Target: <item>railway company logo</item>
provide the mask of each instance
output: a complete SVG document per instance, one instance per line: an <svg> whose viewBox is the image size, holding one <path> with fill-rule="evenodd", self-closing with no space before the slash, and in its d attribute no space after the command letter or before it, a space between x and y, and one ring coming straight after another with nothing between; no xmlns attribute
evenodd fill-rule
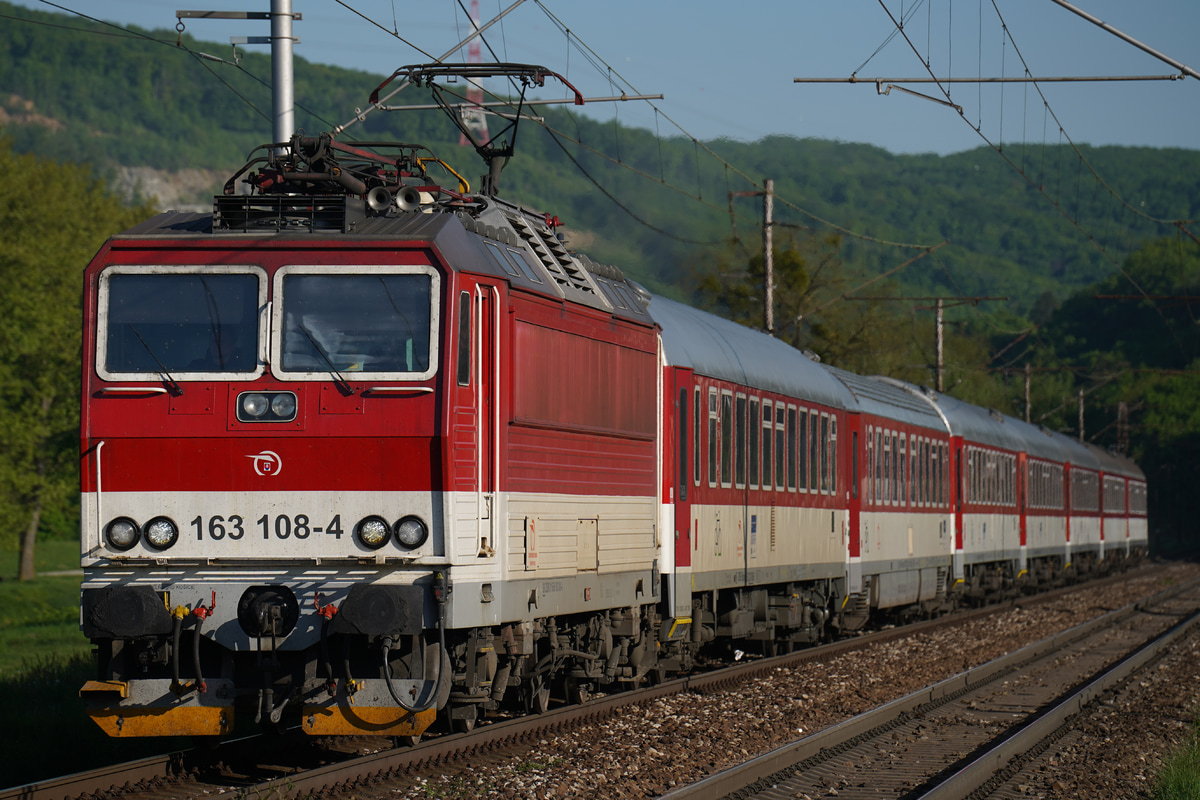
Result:
<svg viewBox="0 0 1200 800"><path fill-rule="evenodd" d="M282 467L282 463L278 454L272 451L265 450L257 454L249 455L245 456L253 460L253 468L257 475L262 476L274 476L280 474Z"/></svg>

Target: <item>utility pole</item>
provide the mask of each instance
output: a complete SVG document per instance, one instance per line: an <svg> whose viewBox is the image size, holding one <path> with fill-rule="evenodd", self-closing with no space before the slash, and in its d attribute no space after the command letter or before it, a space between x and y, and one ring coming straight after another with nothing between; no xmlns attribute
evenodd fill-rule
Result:
<svg viewBox="0 0 1200 800"><path fill-rule="evenodd" d="M1118 405L1117 438L1117 451L1122 454L1127 454L1129 447L1129 422L1128 417L1129 411L1128 404L1122 400Z"/></svg>
<svg viewBox="0 0 1200 800"><path fill-rule="evenodd" d="M935 339L936 343L936 363L935 368L936 388L939 393L944 393L944 310L947 306L945 301L952 301L952 305L961 305L966 304L977 305L981 302L988 301L1008 301L1008 297L975 296L969 297L917 297L895 296L846 296L846 300L867 301L934 301L936 306L914 306L914 309L936 309Z"/></svg>
<svg viewBox="0 0 1200 800"><path fill-rule="evenodd" d="M764 191L748 191L728 192L730 216L733 216L733 197L763 197L763 255L764 277L763 310L763 329L770 336L775 336L774 316L773 219L774 180L767 177L764 181Z"/></svg>
<svg viewBox="0 0 1200 800"><path fill-rule="evenodd" d="M1025 410L1024 421L1031 424L1031 365L1027 362L1024 369L1024 394Z"/></svg>
<svg viewBox="0 0 1200 800"><path fill-rule="evenodd" d="M942 298L938 298L936 302L936 390L940 393L944 393L944 328L943 324L944 302Z"/></svg>
<svg viewBox="0 0 1200 800"><path fill-rule="evenodd" d="M773 281L774 277L773 260L773 179L768 178L764 180L763 225L764 290L764 329L769 336L775 336L774 315L773 307L774 303Z"/></svg>
<svg viewBox="0 0 1200 800"><path fill-rule="evenodd" d="M1084 441L1085 436L1084 425L1084 392L1082 388L1078 392L1078 441L1082 444Z"/></svg>
<svg viewBox="0 0 1200 800"><path fill-rule="evenodd" d="M271 0L271 12L177 10L177 32L183 33L183 19L227 19L271 20L271 36L231 37L230 41L235 47L239 44L270 44L272 57L272 95L273 141L278 144L288 142L295 131L294 102L293 45L299 43L300 39L293 37L292 22L302 20L302 14L292 12L292 0Z"/></svg>

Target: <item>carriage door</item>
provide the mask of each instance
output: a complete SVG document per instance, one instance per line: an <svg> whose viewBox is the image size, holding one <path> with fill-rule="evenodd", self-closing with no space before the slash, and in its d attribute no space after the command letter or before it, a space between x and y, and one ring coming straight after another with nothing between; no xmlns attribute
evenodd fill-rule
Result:
<svg viewBox="0 0 1200 800"><path fill-rule="evenodd" d="M495 285L460 274L459 289L454 298L455 330L455 382L452 407L453 473L456 552L461 556L492 557L495 553L497 531L496 495L498 475L498 388L496 366L498 362L499 292Z"/></svg>
<svg viewBox="0 0 1200 800"><path fill-rule="evenodd" d="M667 383L672 393L667 401L669 413L668 418L673 419L672 435L667 437L669 452L664 453L664 460L668 463L674 462L674 469L664 469L671 483L667 488L674 505L674 569L669 579L668 592L676 617L691 617L692 526L691 504L698 483L697 460L700 456L698 434L702 427L700 412L701 397L698 390L693 387L693 373L690 369L670 368L675 380Z"/></svg>

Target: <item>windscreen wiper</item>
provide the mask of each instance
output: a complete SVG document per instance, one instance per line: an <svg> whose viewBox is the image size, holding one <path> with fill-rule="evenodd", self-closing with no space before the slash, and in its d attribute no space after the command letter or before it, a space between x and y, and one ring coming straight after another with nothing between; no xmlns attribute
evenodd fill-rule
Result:
<svg viewBox="0 0 1200 800"><path fill-rule="evenodd" d="M175 381L159 358L137 330L132 323L126 323L135 336L154 360L159 368L159 373L168 387L177 396L183 395L183 390L179 383Z"/></svg>
<svg viewBox="0 0 1200 800"><path fill-rule="evenodd" d="M329 355L304 324L303 322L298 322L298 327L325 362L329 368L330 373L339 389L344 395L348 396L353 394L353 389L347 381L335 367Z"/></svg>

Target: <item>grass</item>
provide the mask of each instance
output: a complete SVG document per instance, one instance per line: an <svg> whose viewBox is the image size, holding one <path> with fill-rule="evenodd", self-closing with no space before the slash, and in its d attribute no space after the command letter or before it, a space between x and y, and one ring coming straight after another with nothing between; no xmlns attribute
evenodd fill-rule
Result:
<svg viewBox="0 0 1200 800"><path fill-rule="evenodd" d="M1188 740L1169 756L1157 778L1151 797L1155 800L1193 800L1200 797L1200 723L1194 722Z"/></svg>
<svg viewBox="0 0 1200 800"><path fill-rule="evenodd" d="M80 569L80 546L77 539L39 539L35 548L35 569L38 574L50 572ZM19 563L19 552L7 546L0 550L0 581L6 582L16 580ZM15 543L11 543L11 547L15 547Z"/></svg>
<svg viewBox="0 0 1200 800"><path fill-rule="evenodd" d="M43 575L32 581L16 581L18 554L5 552L3 566L0 572L0 680L16 677L28 670L34 670L48 659L87 656L90 645L79 630L80 575L48 576L43 573L79 569L78 542L61 540L39 541L35 554L36 570Z"/></svg>
<svg viewBox="0 0 1200 800"><path fill-rule="evenodd" d="M89 643L79 629L80 575L49 576L44 573L79 569L79 546L75 540L40 540L35 551L35 567L40 577L23 583L16 580L19 554L9 550L0 550L0 708L4 708L5 732L4 758L0 758L0 788L18 785L156 753L179 745L180 741L155 742L111 739L86 717L78 689L95 675Z"/></svg>

